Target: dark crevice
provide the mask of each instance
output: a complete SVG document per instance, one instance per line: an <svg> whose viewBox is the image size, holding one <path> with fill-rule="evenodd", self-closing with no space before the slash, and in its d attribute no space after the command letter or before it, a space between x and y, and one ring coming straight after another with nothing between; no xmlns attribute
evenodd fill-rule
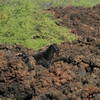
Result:
<svg viewBox="0 0 100 100"><path fill-rule="evenodd" d="M76 61L75 61L73 57L69 56L67 57L62 57L54 60L53 63L55 62L62 61L69 64L78 65L80 63Z"/></svg>
<svg viewBox="0 0 100 100"><path fill-rule="evenodd" d="M100 94L100 92L94 92L90 94L89 93L88 98L94 98L96 96L94 95Z"/></svg>
<svg viewBox="0 0 100 100"><path fill-rule="evenodd" d="M32 98L32 94L28 94L23 100L31 100Z"/></svg>

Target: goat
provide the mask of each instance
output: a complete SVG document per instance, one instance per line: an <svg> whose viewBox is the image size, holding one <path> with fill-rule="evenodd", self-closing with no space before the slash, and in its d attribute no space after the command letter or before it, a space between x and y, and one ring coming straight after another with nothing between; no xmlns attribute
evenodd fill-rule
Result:
<svg viewBox="0 0 100 100"><path fill-rule="evenodd" d="M47 68L52 64L52 60L54 56L54 53L58 53L59 51L59 49L57 45L55 44L53 44L49 46L45 51L41 52L39 52L33 55L33 56L37 62L37 63L42 65L43 66Z"/></svg>

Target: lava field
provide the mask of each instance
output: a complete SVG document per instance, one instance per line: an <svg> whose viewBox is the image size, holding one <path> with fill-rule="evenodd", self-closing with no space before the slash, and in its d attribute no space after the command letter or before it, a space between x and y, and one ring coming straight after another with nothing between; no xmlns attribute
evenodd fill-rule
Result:
<svg viewBox="0 0 100 100"><path fill-rule="evenodd" d="M62 20L56 24L61 25L65 26L63 27L68 27L70 28L72 33L78 35L79 37L78 39L72 42L65 42L58 45L54 44L53 44L42 49L38 51L35 51L32 49L25 48L19 45L12 45L14 46L8 45L0 44L0 100L100 100L100 5L97 5L91 8L76 7L70 6L63 8L62 7L56 8L52 8L48 9L56 16L54 17L58 18Z"/></svg>

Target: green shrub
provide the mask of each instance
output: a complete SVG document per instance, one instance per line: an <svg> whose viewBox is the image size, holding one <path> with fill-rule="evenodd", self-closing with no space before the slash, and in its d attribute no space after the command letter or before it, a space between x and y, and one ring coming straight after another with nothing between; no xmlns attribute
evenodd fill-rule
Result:
<svg viewBox="0 0 100 100"><path fill-rule="evenodd" d="M42 47L43 46L53 43L60 43L67 40L74 40L76 37L73 35L69 33L69 29L66 28L61 26L56 25L57 20L55 19L53 15L42 9L47 8L53 6L65 5L68 1L66 0L58 0L60 2L57 2L57 0L4 0L0 0L0 43L13 44L20 44L25 46L31 48L37 49ZM33 36L39 36L41 37L37 39L33 39ZM82 1L83 3L83 0L79 0L81 1L78 3L79 5ZM46 37L47 38L42 38L42 37ZM94 1L99 1L97 0L96 0ZM73 4L75 3L74 1ZM77 3L76 4L77 6ZM84 6L84 3L83 4Z"/></svg>

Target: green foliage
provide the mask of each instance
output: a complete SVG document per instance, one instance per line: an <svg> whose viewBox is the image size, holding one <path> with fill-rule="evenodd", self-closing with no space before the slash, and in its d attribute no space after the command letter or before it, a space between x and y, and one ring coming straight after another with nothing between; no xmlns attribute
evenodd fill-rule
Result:
<svg viewBox="0 0 100 100"><path fill-rule="evenodd" d="M67 0L0 0L0 43L13 44L20 44L25 46L31 48L37 49L42 47L43 46L53 43L60 43L67 40L74 40L76 37L73 35L69 33L69 29L67 29L63 27L56 25L57 20L51 14L44 10L42 9L47 8L53 6L63 5L66 4ZM39 36L41 37L37 39L33 39L33 36ZM80 0L80 4L82 1L84 0ZM95 0L95 2L97 1L99 0ZM58 1L60 2L57 2ZM83 4L84 6L84 3ZM44 37L46 38L43 38Z"/></svg>
<svg viewBox="0 0 100 100"><path fill-rule="evenodd" d="M72 5L77 6L78 6L91 7L97 5L95 4L100 4L100 0L72 0Z"/></svg>
<svg viewBox="0 0 100 100"><path fill-rule="evenodd" d="M40 4L38 5L40 5L44 8L52 7L57 6L65 6L70 5L79 6L90 7L96 5L96 4L100 4L100 0L42 0L41 1L42 2L39 2L39 1L41 0L39 0L36 1Z"/></svg>

